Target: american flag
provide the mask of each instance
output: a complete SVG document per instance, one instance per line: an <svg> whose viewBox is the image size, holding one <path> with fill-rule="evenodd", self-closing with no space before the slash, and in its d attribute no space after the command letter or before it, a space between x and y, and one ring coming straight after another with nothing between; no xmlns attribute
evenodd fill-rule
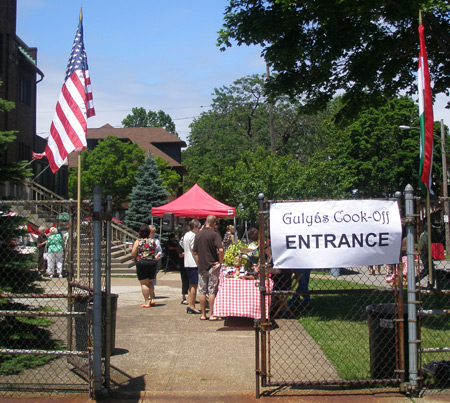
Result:
<svg viewBox="0 0 450 403"><path fill-rule="evenodd" d="M95 115L95 114L86 54L83 41L83 31L82 20L80 20L74 41L66 72L65 79L56 107L56 111L51 125L49 138L45 150L45 154L49 162L52 172L55 173L63 164L67 156L74 151L80 151L86 148L87 118Z"/></svg>

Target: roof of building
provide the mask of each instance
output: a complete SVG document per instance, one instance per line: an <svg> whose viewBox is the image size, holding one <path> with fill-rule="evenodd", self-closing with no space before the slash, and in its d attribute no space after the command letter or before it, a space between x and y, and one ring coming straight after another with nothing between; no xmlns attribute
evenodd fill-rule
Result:
<svg viewBox="0 0 450 403"><path fill-rule="evenodd" d="M171 167L181 167L182 165L158 148L157 144L179 143L180 148L187 147L186 142L161 127L149 127L127 128L116 128L106 123L105 125L99 128L88 128L87 133L87 139L103 139L109 136L115 136L120 139L127 139L135 143L141 148L146 151L150 151L153 157L159 156L165 159ZM73 167L77 165L77 153L73 153L69 155L69 166Z"/></svg>

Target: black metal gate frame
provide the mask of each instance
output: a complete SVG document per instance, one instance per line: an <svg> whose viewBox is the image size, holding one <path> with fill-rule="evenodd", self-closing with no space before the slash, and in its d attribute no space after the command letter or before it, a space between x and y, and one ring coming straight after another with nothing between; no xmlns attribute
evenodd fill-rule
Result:
<svg viewBox="0 0 450 403"><path fill-rule="evenodd" d="M395 329L396 363L397 363L396 378L392 379L350 380L306 381L278 382L270 382L270 341L271 321L266 319L265 304L265 298L277 295L301 295L306 293L291 291L277 291L267 292L265 278L270 266L265 257L266 233L269 234L269 201L264 199L264 195L259 193L258 200L259 227L260 267L260 296L261 316L259 320L255 321L255 352L256 398L260 398L260 387L281 386L296 386L300 387L311 386L330 386L334 385L345 386L399 385L405 381L404 330L405 332L402 278L402 270L400 270L392 290L382 290L376 289L370 290L364 289L342 290L313 290L306 292L312 295L339 294L387 294L394 293L394 301L395 311L394 315Z"/></svg>

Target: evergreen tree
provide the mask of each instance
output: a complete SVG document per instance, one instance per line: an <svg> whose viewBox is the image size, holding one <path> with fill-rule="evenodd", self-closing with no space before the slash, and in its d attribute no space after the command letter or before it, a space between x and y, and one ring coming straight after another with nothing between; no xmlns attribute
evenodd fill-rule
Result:
<svg viewBox="0 0 450 403"><path fill-rule="evenodd" d="M32 175L32 172L30 168L25 168L25 161L10 162L5 160L6 152L9 146L16 138L17 131L12 130L8 131L0 131L0 184L4 185L7 181L14 183L21 183ZM10 110L12 110L15 106L14 102L13 102L0 98L0 116L5 117ZM3 84L0 80L0 86Z"/></svg>
<svg viewBox="0 0 450 403"><path fill-rule="evenodd" d="M0 206L0 293L39 293L44 291L38 282L41 278L35 268L37 264L32 254L22 254L16 248L17 242L20 238L28 235L26 230L27 216L6 214L12 210L11 206L1 201ZM46 318L29 318L17 316L3 317L0 323L0 348L19 349L56 349L61 343L53 340L51 333L48 329L53 322ZM25 161L10 162L4 158L9 145L16 139L16 131L0 131L0 184L11 183L23 183L32 173L30 169L24 167ZM35 356L25 355L5 354L0 356L0 375L16 374L27 368L32 368L46 363L56 357L50 356ZM22 302L27 300L2 297L0 301L0 310L25 311L33 308ZM13 102L0 98L0 116L3 117L15 107Z"/></svg>
<svg viewBox="0 0 450 403"><path fill-rule="evenodd" d="M153 157L150 155L146 157L143 163L139 168L137 178L137 183L133 188L129 198L130 202L130 206L126 214L125 224L133 229L138 230L142 223L151 224L151 208L159 206L167 202L167 194L165 188L163 187L158 168Z"/></svg>

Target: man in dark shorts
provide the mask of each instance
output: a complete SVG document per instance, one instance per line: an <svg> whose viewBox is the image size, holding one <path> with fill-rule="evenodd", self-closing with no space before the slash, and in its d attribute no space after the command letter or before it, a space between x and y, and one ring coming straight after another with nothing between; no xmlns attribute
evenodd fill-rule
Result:
<svg viewBox="0 0 450 403"><path fill-rule="evenodd" d="M220 270L223 260L224 251L221 237L217 230L217 218L213 215L207 215L205 226L201 231L196 234L194 242L193 251L194 257L197 261L198 273L198 290L201 312L200 320L206 320L206 294L209 293L209 299L210 315L209 320L212 321L220 320L214 314L214 306L215 296L217 292Z"/></svg>

